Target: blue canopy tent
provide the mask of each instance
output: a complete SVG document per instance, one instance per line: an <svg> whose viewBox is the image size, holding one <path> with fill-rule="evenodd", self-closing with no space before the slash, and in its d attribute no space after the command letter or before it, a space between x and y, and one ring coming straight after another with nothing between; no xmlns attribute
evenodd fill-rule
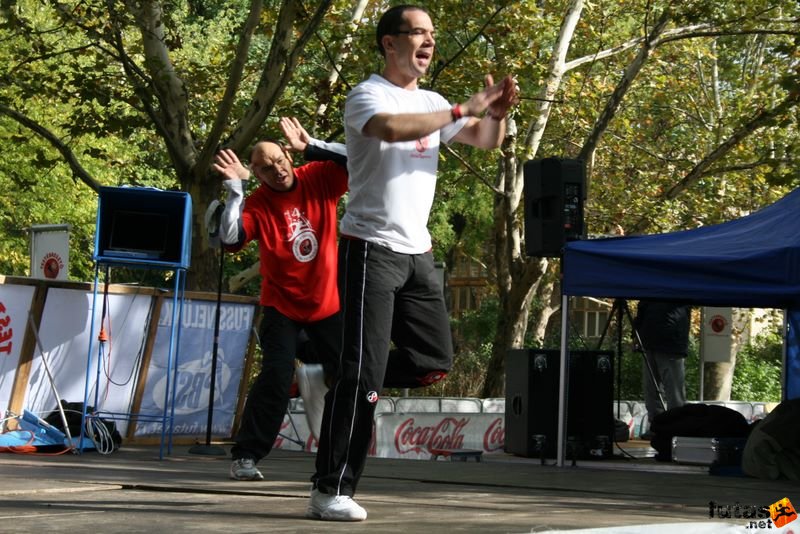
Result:
<svg viewBox="0 0 800 534"><path fill-rule="evenodd" d="M562 259L562 359L560 412L565 405L566 337L568 330L568 296L629 299L664 299L685 301L696 305L771 308L787 310L783 393L785 399L800 397L800 262L800 188L773 204L742 218L716 225L672 233L574 241L567 243ZM559 437L561 441L563 418L561 413L559 419Z"/></svg>

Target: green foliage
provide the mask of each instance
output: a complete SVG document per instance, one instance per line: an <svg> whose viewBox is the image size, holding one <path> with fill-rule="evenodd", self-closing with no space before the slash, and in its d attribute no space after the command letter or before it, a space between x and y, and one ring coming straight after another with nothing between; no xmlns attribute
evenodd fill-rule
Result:
<svg viewBox="0 0 800 534"><path fill-rule="evenodd" d="M614 378L615 391L619 390L619 399L624 400L644 400L643 383L645 379L645 369L642 353L633 351L627 346L622 353L621 375ZM687 401L699 400L699 383L700 379L699 348L696 337L691 336L688 355L684 362L686 374L685 384Z"/></svg>
<svg viewBox="0 0 800 534"><path fill-rule="evenodd" d="M485 298L480 309L466 311L458 318L451 321L454 329L457 333L457 346L459 350L465 350L480 353L485 346L493 340L497 326L499 310L499 304L496 298Z"/></svg>
<svg viewBox="0 0 800 534"><path fill-rule="evenodd" d="M484 343L477 346L458 352L454 360L454 366L444 381L429 388L423 388L419 390L414 390L413 395L443 396L479 397L482 383L487 370L487 365L491 355L492 343Z"/></svg>
<svg viewBox="0 0 800 534"><path fill-rule="evenodd" d="M454 364L446 379L429 387L410 390L409 394L415 396L463 396L472 397L479 396L492 350L492 341L497 324L498 304L496 299L487 299L480 309L467 311L460 318L450 320L454 336ZM384 394L392 396L401 396L405 393L401 390L389 389Z"/></svg>
<svg viewBox="0 0 800 534"><path fill-rule="evenodd" d="M731 393L731 400L766 402L781 402L781 376L783 352L783 342L781 337L777 332L760 336L744 347L737 354Z"/></svg>
<svg viewBox="0 0 800 534"><path fill-rule="evenodd" d="M781 397L781 376L783 343L779 334L772 333L760 336L740 350L737 355L730 400L757 402L779 402ZM643 361L640 353L627 350L623 351L620 395L623 400L643 400ZM696 336L691 336L690 341L689 353L685 361L686 377L686 398L690 401L699 401L700 379L700 366L699 347ZM615 376L615 389L618 380Z"/></svg>

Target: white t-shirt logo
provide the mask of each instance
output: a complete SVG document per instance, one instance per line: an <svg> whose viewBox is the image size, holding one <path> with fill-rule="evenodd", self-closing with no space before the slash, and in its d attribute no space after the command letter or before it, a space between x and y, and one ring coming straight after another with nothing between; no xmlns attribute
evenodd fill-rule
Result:
<svg viewBox="0 0 800 534"><path fill-rule="evenodd" d="M416 141L416 150L421 153L422 153L428 150L429 146L429 136L424 136L426 137L421 138Z"/></svg>

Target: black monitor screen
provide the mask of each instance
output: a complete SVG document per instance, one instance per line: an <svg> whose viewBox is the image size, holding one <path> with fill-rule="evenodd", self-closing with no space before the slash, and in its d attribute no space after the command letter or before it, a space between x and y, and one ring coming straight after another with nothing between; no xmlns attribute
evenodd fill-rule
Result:
<svg viewBox="0 0 800 534"><path fill-rule="evenodd" d="M109 242L109 251L140 253L152 258L159 258L165 253L168 231L169 217L165 214L148 212L118 210L113 213L111 230Z"/></svg>

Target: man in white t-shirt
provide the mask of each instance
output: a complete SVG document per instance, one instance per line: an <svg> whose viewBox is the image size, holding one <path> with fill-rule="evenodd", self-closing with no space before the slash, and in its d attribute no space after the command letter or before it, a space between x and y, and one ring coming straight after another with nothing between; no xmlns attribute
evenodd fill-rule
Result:
<svg viewBox="0 0 800 534"><path fill-rule="evenodd" d="M425 74L433 59L435 35L430 15L421 7L399 5L386 11L377 25L377 44L386 61L382 75L373 75L352 90L345 104L345 126L349 179L349 198L345 214L340 222L339 279L344 327L340 377L327 394L312 490L306 516L319 519L350 521L366 520L367 512L352 499L366 460L372 432L375 407L382 387L422 387L443 379L452 365L452 338L441 285L435 270L427 223L434 195L440 143L456 141L487 149L497 148L505 136L505 116L517 100L515 80L508 76L496 85L487 74L485 89L471 96L465 103L452 105L438 93L418 88L418 79Z"/></svg>

